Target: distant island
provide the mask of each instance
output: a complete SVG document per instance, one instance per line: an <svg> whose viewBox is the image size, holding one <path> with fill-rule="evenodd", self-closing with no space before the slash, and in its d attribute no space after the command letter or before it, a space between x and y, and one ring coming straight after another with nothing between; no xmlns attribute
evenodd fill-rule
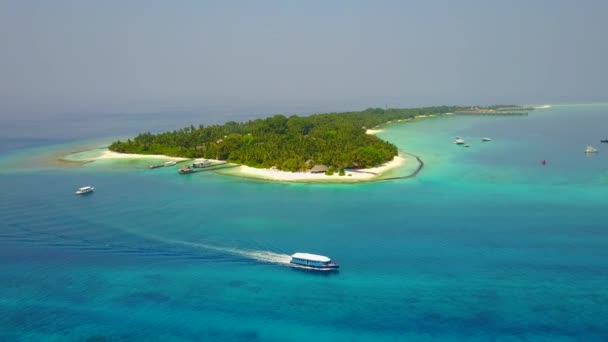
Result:
<svg viewBox="0 0 608 342"><path fill-rule="evenodd" d="M308 171L319 166L329 174L336 172L343 173L345 168L362 169L377 167L394 159L399 153L396 146L371 134L366 134L369 129L389 122L433 115L463 112L472 108L494 110L500 107L477 107L438 106L430 107L403 109L389 108L391 109L371 108L361 111L317 114L303 117L278 115L263 119L258 119L240 123L231 121L222 125L200 126L192 126L174 131L155 134L147 132L126 141L114 141L108 149L115 152L149 155L162 155L187 158L205 158L225 161L257 168L274 168L284 171ZM504 106L510 108L517 108L514 106Z"/></svg>
<svg viewBox="0 0 608 342"><path fill-rule="evenodd" d="M471 107L463 109L456 111L456 114L467 115L527 115L529 111L534 110L534 107L527 107L511 105L493 105L495 106L481 107Z"/></svg>

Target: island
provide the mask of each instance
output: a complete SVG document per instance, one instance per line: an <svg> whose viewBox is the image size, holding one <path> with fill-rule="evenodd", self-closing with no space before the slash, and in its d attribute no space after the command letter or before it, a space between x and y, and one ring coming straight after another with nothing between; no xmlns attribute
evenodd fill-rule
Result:
<svg viewBox="0 0 608 342"><path fill-rule="evenodd" d="M317 114L303 117L294 115L288 117L281 115L239 123L231 121L222 125L200 126L192 126L174 131L155 134L147 132L126 141L115 141L109 146L109 150L120 153L168 155L172 157L217 159L258 168L272 168L287 171L301 171L310 169L317 165L324 165L329 169L339 170L350 167L357 168L366 168L378 166L390 161L399 153L396 146L373 135L366 134L367 129L392 121L413 118L417 116L447 113L457 111L460 107L441 106L410 109L390 109L372 108L361 111Z"/></svg>
<svg viewBox="0 0 608 342"><path fill-rule="evenodd" d="M462 109L456 111L455 114L466 115L528 115L528 112L535 109L532 107L528 107L513 105L492 105L494 106L483 107L479 107L475 106Z"/></svg>
<svg viewBox="0 0 608 342"><path fill-rule="evenodd" d="M495 110L495 107L436 106L417 108L370 108L360 111L325 113L306 116L287 116L279 114L263 119L257 119L239 123L231 121L222 125L194 126L168 132L156 133L146 132L125 141L116 141L109 145L108 150L118 153L145 155L162 155L181 158L201 158L241 165L241 172L257 178L280 180L290 179L295 180L318 179L323 175L347 176L360 179L371 179L390 168L403 165L404 159L395 145L374 135L380 125L393 122L463 112L471 108ZM289 176L290 172L298 175Z"/></svg>

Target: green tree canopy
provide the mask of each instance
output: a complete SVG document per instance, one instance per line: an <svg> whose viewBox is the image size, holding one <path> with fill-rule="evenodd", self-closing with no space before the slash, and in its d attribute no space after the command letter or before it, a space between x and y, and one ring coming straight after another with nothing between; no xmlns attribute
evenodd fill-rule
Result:
<svg viewBox="0 0 608 342"><path fill-rule="evenodd" d="M117 141L112 143L108 149L116 152L146 154L162 154L181 157L219 159L255 167L269 167L274 166L282 170L296 171L305 169L316 164L323 164L338 170L351 167L364 168L378 166L392 159L398 152L396 146L373 135L366 135L366 128L371 128L392 121L413 118L418 115L440 114L457 111L463 107L441 106L407 109L391 109L371 108L361 111L317 114L306 117L277 115L264 119L258 119L240 123L231 121L221 125L190 127L169 132L155 134L146 132L126 141Z"/></svg>

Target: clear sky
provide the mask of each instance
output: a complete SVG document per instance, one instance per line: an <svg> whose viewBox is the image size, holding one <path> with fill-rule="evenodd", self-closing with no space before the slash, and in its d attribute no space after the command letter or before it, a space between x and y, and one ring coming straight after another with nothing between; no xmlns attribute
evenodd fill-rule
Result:
<svg viewBox="0 0 608 342"><path fill-rule="evenodd" d="M156 112L175 109L194 110L217 107L254 108L273 108L277 111L364 108L374 106L409 106L439 104L542 103L603 101L608 99L608 1L427 1L111 1L27 1L0 1L0 116L57 113L81 113Z"/></svg>

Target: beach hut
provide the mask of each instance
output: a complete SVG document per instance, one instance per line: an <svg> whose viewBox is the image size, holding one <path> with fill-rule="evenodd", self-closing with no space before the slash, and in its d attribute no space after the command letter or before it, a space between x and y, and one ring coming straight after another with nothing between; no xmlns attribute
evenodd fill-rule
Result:
<svg viewBox="0 0 608 342"><path fill-rule="evenodd" d="M326 173L324 172L328 171L328 167L324 165L316 165L309 171L312 173Z"/></svg>

